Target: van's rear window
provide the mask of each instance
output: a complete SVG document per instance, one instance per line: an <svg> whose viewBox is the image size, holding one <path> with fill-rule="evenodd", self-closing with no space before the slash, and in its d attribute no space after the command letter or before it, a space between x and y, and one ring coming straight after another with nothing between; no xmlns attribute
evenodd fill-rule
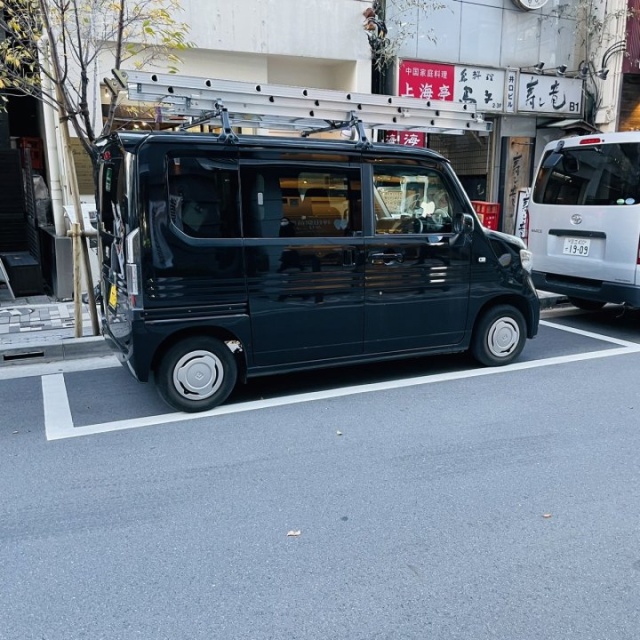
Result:
<svg viewBox="0 0 640 640"><path fill-rule="evenodd" d="M595 206L632 204L640 203L640 143L625 143L623 144L605 144L574 148L565 148L557 152L549 152L545 155L534 184L532 197L534 202L546 204Z"/></svg>

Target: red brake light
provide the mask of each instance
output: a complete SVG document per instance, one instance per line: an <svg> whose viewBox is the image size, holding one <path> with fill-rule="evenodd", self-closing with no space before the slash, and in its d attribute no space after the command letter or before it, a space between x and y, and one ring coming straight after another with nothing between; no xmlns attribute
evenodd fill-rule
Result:
<svg viewBox="0 0 640 640"><path fill-rule="evenodd" d="M579 143L580 145L593 144L599 144L603 143L601 138L594 137L592 138L587 138L581 139Z"/></svg>

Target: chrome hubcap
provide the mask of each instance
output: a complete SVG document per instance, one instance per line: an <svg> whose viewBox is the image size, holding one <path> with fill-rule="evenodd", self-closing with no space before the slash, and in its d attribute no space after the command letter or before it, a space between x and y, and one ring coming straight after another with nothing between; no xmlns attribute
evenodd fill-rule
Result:
<svg viewBox="0 0 640 640"><path fill-rule="evenodd" d="M222 361L209 351L199 350L184 355L177 363L174 369L173 378L174 385L179 394L191 400L202 400L208 398L220 388L224 378L224 373Z"/></svg>
<svg viewBox="0 0 640 640"><path fill-rule="evenodd" d="M520 340L520 329L518 323L512 318L505 317L495 321L488 333L488 346L489 350L495 357L502 358L510 355L516 348Z"/></svg>

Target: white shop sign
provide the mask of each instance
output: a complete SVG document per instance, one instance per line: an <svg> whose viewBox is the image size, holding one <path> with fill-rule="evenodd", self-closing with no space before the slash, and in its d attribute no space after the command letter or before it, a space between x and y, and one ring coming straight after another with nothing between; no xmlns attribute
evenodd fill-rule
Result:
<svg viewBox="0 0 640 640"><path fill-rule="evenodd" d="M454 97L457 102L469 102L477 104L477 112L503 111L504 103L505 70L455 65Z"/></svg>
<svg viewBox="0 0 640 640"><path fill-rule="evenodd" d="M559 114L582 115L583 81L579 79L521 73L519 78L518 93L518 111L549 114Z"/></svg>

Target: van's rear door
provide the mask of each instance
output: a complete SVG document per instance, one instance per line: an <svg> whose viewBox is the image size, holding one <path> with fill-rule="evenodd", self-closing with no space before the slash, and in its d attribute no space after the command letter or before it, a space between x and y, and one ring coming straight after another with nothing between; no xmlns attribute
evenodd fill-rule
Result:
<svg viewBox="0 0 640 640"><path fill-rule="evenodd" d="M133 155L125 150L120 138L114 137L102 147L99 162L98 205L98 254L100 273L100 281L103 303L103 330L123 351L127 350L130 341L131 327L131 318L128 307L129 301L126 278L125 255L126 233L137 228L137 219L134 211L130 211L130 205L133 199L131 191L133 182L127 171L131 173L134 159Z"/></svg>
<svg viewBox="0 0 640 640"><path fill-rule="evenodd" d="M528 245L534 256L534 271L547 274L547 280L555 275L625 284L637 284L638 245L640 236L640 147L637 143L609 144L588 143L580 145L578 137L575 142L568 140L558 152L548 151L542 162L536 178L529 208L529 226Z"/></svg>

